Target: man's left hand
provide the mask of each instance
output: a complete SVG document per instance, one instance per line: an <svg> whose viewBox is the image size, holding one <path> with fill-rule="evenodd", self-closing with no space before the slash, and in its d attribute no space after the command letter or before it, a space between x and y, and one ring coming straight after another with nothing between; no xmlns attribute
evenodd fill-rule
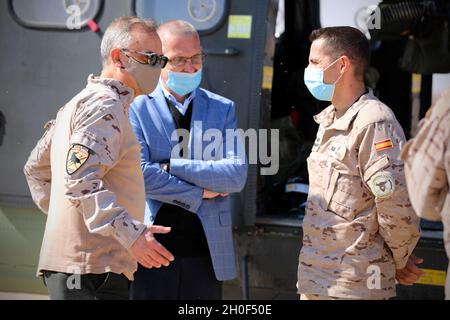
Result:
<svg viewBox="0 0 450 320"><path fill-rule="evenodd" d="M410 255L407 262L406 266L402 269L397 269L396 271L396 275L395 277L398 282L403 285L410 286L414 284L424 273L417 265L422 263L423 261L424 260L413 255Z"/></svg>

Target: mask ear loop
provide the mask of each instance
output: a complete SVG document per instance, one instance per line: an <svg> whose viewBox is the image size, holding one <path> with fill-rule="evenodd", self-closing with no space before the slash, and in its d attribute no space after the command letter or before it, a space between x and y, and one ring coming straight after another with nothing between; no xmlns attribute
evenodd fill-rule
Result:
<svg viewBox="0 0 450 320"><path fill-rule="evenodd" d="M332 99L333 99L335 91L335 86L339 80L340 80L343 75L343 73L341 73L335 82L332 83L333 87L334 85L332 96L331 100ZM338 58L334 61L328 66L324 69L323 70L325 73L325 70L329 68L333 65L339 60L343 57L342 56Z"/></svg>
<svg viewBox="0 0 450 320"><path fill-rule="evenodd" d="M322 70L324 71L331 67L333 65L339 60L343 57L342 56L338 58L331 63L325 68Z"/></svg>
<svg viewBox="0 0 450 320"><path fill-rule="evenodd" d="M337 79L333 84L334 85L336 85L339 80L340 80L343 75L343 73L341 73Z"/></svg>
<svg viewBox="0 0 450 320"><path fill-rule="evenodd" d="M325 68L323 69L323 73L324 72L333 65L339 60L343 57L342 56L338 58L330 64ZM334 85L340 80L343 75L343 74L342 72L335 82L332 83L332 85ZM334 95L334 92L333 93Z"/></svg>

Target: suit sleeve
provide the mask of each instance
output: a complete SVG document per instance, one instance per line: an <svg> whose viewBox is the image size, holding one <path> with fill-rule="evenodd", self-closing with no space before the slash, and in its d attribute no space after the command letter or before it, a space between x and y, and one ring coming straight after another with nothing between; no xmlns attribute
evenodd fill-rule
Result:
<svg viewBox="0 0 450 320"><path fill-rule="evenodd" d="M70 148L68 152L66 168L66 196L80 208L87 228L90 232L104 236L112 236L128 250L146 228L144 224L132 218L124 207L118 205L115 194L109 190L103 179L108 170L112 169L119 159L122 139L121 133L123 129L118 118L113 112L115 100L102 101L101 106L91 106L85 111L80 111L74 118L74 131L70 140Z"/></svg>
<svg viewBox="0 0 450 320"><path fill-rule="evenodd" d="M141 166L144 178L146 195L152 199L182 207L196 214L202 203L203 189L187 182L172 174L170 174L161 169L159 163L152 162L151 157L151 150L145 138L143 128L146 125L141 122L133 107L129 111L129 116L131 124L137 139L141 146Z"/></svg>
<svg viewBox="0 0 450 320"><path fill-rule="evenodd" d="M221 134L222 142L219 150L223 150L222 160L205 160L174 158L170 158L170 172L174 175L180 178L203 188L218 192L229 193L241 191L245 185L247 177L247 168L245 151L242 139L237 130L235 111L234 105L232 102L225 119L225 125Z"/></svg>
<svg viewBox="0 0 450 320"><path fill-rule="evenodd" d="M405 172L408 189L413 207L418 215L426 219L436 221L441 220L441 215L445 201L448 196L448 186L450 167L450 153L449 146L450 132L449 128L450 120L450 116L447 115L442 118L426 119L422 120L420 130L414 139L408 142L407 146L403 150L402 157L405 161Z"/></svg>
<svg viewBox="0 0 450 320"><path fill-rule="evenodd" d="M359 152L359 164L364 183L372 191L377 211L377 219L379 227L379 232L390 249L397 269L404 268L409 257L416 245L420 235L419 226L419 221L412 208L407 192L404 173L404 165L400 158L400 150L405 140L403 132L399 124L387 120L367 125L360 133L361 141Z"/></svg>
<svg viewBox="0 0 450 320"><path fill-rule="evenodd" d="M41 211L47 214L49 209L51 182L51 170L50 157L52 138L54 133L55 121L53 120L47 123L45 127L46 131L32 151L24 167L24 173L34 202Z"/></svg>

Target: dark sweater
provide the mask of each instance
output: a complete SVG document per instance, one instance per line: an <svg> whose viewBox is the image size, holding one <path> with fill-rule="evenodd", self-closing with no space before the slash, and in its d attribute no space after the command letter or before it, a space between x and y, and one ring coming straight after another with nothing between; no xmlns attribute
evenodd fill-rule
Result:
<svg viewBox="0 0 450 320"><path fill-rule="evenodd" d="M180 257L205 256L209 255L209 251L205 234L201 223L197 215L181 207L166 203L164 203L158 211L154 224L171 227L171 231L167 234L155 234L155 238L171 252L176 257ZM183 129L190 130L190 124L192 116L192 101L190 104L184 116L179 112L171 102L166 99L170 111L173 117L176 129Z"/></svg>

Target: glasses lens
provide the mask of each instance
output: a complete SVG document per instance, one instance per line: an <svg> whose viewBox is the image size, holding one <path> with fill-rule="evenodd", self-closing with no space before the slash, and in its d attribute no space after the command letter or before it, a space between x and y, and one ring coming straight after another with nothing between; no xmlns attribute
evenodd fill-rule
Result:
<svg viewBox="0 0 450 320"><path fill-rule="evenodd" d="M191 59L192 64L201 64L203 60L203 54L200 54L193 56Z"/></svg>
<svg viewBox="0 0 450 320"><path fill-rule="evenodd" d="M173 66L181 66L185 64L186 63L186 59L182 57L176 57L170 60L170 61Z"/></svg>
<svg viewBox="0 0 450 320"><path fill-rule="evenodd" d="M176 57L170 60L169 60L172 65L178 67L184 66L187 62L189 60L190 60L192 64L197 65L201 64L203 61L205 56L202 52L202 54L198 54L193 56L189 58L183 57Z"/></svg>
<svg viewBox="0 0 450 320"><path fill-rule="evenodd" d="M158 61L158 55L154 53L149 53L151 54L147 54L147 63L152 66L154 66Z"/></svg>

